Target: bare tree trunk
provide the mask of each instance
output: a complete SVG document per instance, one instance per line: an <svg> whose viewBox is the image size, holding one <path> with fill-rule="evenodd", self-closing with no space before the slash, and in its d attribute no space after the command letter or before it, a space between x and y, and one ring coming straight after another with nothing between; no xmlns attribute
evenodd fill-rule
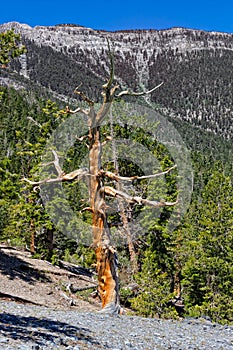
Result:
<svg viewBox="0 0 233 350"><path fill-rule="evenodd" d="M119 304L119 286L117 268L117 255L111 243L110 230L108 226L105 208L105 198L103 177L99 172L101 168L102 146L100 140L100 127L95 127L90 129L89 134L90 145L89 156L89 161L90 181L89 186L90 206L92 213L93 237L94 248L96 252L97 266L97 270L99 285L99 291L101 298L103 311L107 311L112 313L119 312L120 307Z"/></svg>

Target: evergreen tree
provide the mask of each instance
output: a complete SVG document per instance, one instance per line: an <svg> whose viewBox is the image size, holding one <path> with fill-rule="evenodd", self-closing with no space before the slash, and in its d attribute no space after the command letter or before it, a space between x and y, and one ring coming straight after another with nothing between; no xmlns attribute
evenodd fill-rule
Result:
<svg viewBox="0 0 233 350"><path fill-rule="evenodd" d="M210 316L214 321L221 322L233 322L233 300L232 296L233 274L232 262L233 256L233 235L232 231L233 217L233 199L232 180L230 176L226 175L221 164L217 163L201 195L192 203L189 213L189 219L185 219L189 225L184 226L184 230L182 251L183 259L182 276L183 296L185 300L186 310L187 314L198 316L203 314Z"/></svg>
<svg viewBox="0 0 233 350"><path fill-rule="evenodd" d="M20 35L15 33L14 29L4 32L0 33L0 63L2 66L2 68L6 68L6 67L11 60L21 55L26 52L25 46L21 45L20 42Z"/></svg>

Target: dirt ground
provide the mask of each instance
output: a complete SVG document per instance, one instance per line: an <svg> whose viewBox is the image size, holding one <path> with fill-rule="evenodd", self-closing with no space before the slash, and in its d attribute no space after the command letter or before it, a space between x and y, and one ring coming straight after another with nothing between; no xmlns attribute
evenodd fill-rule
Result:
<svg viewBox="0 0 233 350"><path fill-rule="evenodd" d="M21 303L28 303L46 306L58 309L76 309L83 312L100 310L101 306L99 299L96 292L97 290L96 277L93 272L81 267L61 261L62 267L54 266L46 261L32 258L31 254L27 252L3 245L0 245L0 300L14 300Z"/></svg>

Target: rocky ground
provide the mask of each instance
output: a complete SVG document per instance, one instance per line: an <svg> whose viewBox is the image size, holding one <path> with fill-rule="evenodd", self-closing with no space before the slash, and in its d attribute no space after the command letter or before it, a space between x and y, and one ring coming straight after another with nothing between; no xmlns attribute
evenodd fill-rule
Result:
<svg viewBox="0 0 233 350"><path fill-rule="evenodd" d="M2 245L0 245L0 299L13 300L27 304L31 304L50 307L57 309L69 310L72 305L73 310L90 311L95 311L100 308L100 304L99 300L95 298L91 298L87 301L82 297L78 298L75 293L71 292L89 290L89 294L97 289L95 274L88 270L69 263L61 262L63 268L53 265L46 261L32 258L30 253Z"/></svg>
<svg viewBox="0 0 233 350"><path fill-rule="evenodd" d="M233 350L233 328L228 326L222 326L212 323L205 319L196 320L192 319L180 321L149 319L133 316L109 316L94 312L83 312L72 310L59 310L42 306L26 305L13 302L2 301L0 304L0 348L6 350L18 349L19 350L45 350L56 349L77 350L81 349L140 350L205 350Z"/></svg>
<svg viewBox="0 0 233 350"><path fill-rule="evenodd" d="M30 254L3 246L0 249L0 349L7 350L17 349L22 350L37 350L64 349L68 350L97 349L123 350L127 349L138 350L165 350L169 349L176 350L233 350L233 326L223 326L213 323L207 319L187 319L180 321L149 319L133 316L108 316L100 313L100 302L95 298L85 299L77 296L71 291L93 287L94 292L96 288L96 279L89 271L65 262L63 268L53 266L44 261L30 258ZM90 295L91 289L87 289Z"/></svg>

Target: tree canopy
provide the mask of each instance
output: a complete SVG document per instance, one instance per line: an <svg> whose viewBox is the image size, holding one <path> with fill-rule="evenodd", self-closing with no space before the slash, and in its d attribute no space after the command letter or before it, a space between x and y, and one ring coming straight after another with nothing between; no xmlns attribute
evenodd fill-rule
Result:
<svg viewBox="0 0 233 350"><path fill-rule="evenodd" d="M2 68L6 68L10 61L26 52L26 49L24 45L21 45L20 40L20 34L15 34L14 29L4 32L0 33L0 63L2 66Z"/></svg>

